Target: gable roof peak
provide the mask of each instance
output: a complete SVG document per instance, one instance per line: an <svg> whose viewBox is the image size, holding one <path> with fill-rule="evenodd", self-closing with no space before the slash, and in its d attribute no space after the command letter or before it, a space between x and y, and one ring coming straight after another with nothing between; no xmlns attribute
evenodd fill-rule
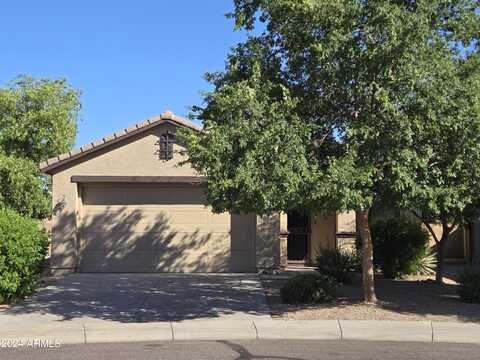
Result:
<svg viewBox="0 0 480 360"><path fill-rule="evenodd" d="M172 111L168 110L167 110L163 112L160 116L162 119L167 120L174 120L175 115L174 114Z"/></svg>
<svg viewBox="0 0 480 360"><path fill-rule="evenodd" d="M105 147L130 137L134 135L145 131L151 128L164 123L171 123L198 131L202 131L201 127L183 118L176 115L171 110L167 110L160 115L154 116L146 120L114 133L101 139L82 146L78 149L74 149L68 152L49 159L40 164L40 168L44 173L49 173L54 169L64 164Z"/></svg>

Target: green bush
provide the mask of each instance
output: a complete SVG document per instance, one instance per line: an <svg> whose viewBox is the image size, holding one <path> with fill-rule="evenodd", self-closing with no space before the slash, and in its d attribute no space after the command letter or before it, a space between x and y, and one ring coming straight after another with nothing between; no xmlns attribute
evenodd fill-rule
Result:
<svg viewBox="0 0 480 360"><path fill-rule="evenodd" d="M405 274L411 274L429 276L435 274L437 263L437 257L435 252L430 248L426 247L421 251L409 261L406 263Z"/></svg>
<svg viewBox="0 0 480 360"><path fill-rule="evenodd" d="M355 252L344 249L334 248L336 249L322 249L316 259L316 266L319 273L333 278L340 283L345 283L349 280L351 273L358 268L358 259Z"/></svg>
<svg viewBox="0 0 480 360"><path fill-rule="evenodd" d="M414 268L415 260L421 258L428 246L428 233L422 228L420 224L412 221L406 218L389 218L387 219L377 220L372 226L371 232L374 249L374 264L381 269L386 278L394 278L399 276L416 272Z"/></svg>
<svg viewBox="0 0 480 360"><path fill-rule="evenodd" d="M0 302L8 302L15 298L21 298L32 293L36 282L40 275L48 244L48 238L45 232L41 228L38 221L23 216L10 209L0 209Z"/></svg>
<svg viewBox="0 0 480 360"><path fill-rule="evenodd" d="M459 290L459 294L462 301L469 303L480 303L480 271L477 271L470 267L467 267L458 273Z"/></svg>
<svg viewBox="0 0 480 360"><path fill-rule="evenodd" d="M281 298L284 303L320 303L330 301L334 296L334 291L337 286L337 282L331 277L316 273L306 273L297 275L290 279L288 281L281 289Z"/></svg>

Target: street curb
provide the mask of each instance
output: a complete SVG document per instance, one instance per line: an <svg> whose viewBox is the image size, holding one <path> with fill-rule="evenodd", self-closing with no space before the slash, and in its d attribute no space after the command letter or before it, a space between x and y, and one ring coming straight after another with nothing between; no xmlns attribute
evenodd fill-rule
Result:
<svg viewBox="0 0 480 360"><path fill-rule="evenodd" d="M0 328L0 341L7 339L50 339L62 344L112 343L117 342L206 340L212 341L227 340L266 340L271 339L294 340L322 340L345 341L351 340L368 341L416 342L433 343L472 343L480 344L480 324L472 323L439 322L421 321L347 320L289 320L255 319L229 320L210 319L206 320L190 320L175 322L125 323L96 321L86 322L78 321L40 324L32 327L31 323L19 321Z"/></svg>
<svg viewBox="0 0 480 360"><path fill-rule="evenodd" d="M270 339L323 340L341 340L341 332L338 321L334 320L325 320L321 321L311 320L255 320L253 321L258 331L258 339Z"/></svg>
<svg viewBox="0 0 480 360"><path fill-rule="evenodd" d="M257 339L257 334L255 326L251 320L217 320L197 320L177 322L172 322L172 327L175 341L180 340L253 340Z"/></svg>
<svg viewBox="0 0 480 360"><path fill-rule="evenodd" d="M431 342L432 338L432 327L430 322L424 321L415 322L405 321L385 321L363 320L361 321L349 320L338 321L341 325L342 331L342 340L366 340L366 341L374 339L380 341Z"/></svg>
<svg viewBox="0 0 480 360"><path fill-rule="evenodd" d="M84 324L85 338L84 342L88 343L122 342L139 341L173 341L173 335L170 322L154 322L152 323L122 323L108 324L88 323Z"/></svg>
<svg viewBox="0 0 480 360"><path fill-rule="evenodd" d="M2 324L0 331L0 339L1 345L10 343L14 344L20 342L25 343L31 340L55 340L61 344L77 344L86 342L85 341L84 329L81 323L75 322L71 323L67 322L57 322L52 324L48 323L43 323L33 326L31 324L23 322L18 322L14 323L10 323L4 326Z"/></svg>
<svg viewBox="0 0 480 360"><path fill-rule="evenodd" d="M432 342L436 343L440 342L447 343L476 343L480 344L480 324L472 323L463 323L441 322L432 322Z"/></svg>

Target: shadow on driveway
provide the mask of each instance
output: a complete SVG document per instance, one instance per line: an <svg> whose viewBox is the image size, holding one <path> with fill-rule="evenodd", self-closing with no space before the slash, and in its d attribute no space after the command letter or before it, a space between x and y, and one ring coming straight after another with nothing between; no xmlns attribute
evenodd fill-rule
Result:
<svg viewBox="0 0 480 360"><path fill-rule="evenodd" d="M58 320L87 319L94 319L124 322L178 321L196 319L237 319L270 318L269 311L261 283L256 275L248 274L74 274L58 279L53 284L42 286L36 294L17 305L4 311L5 315L48 315Z"/></svg>

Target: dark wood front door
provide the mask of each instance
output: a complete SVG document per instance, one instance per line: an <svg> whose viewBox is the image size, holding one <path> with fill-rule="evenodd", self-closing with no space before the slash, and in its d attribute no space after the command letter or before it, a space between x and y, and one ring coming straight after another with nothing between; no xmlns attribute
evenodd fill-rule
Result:
<svg viewBox="0 0 480 360"><path fill-rule="evenodd" d="M287 256L289 261L307 261L309 253L310 229L310 217L309 213L297 211L292 211L287 214L288 218L288 230L289 232L287 240Z"/></svg>

